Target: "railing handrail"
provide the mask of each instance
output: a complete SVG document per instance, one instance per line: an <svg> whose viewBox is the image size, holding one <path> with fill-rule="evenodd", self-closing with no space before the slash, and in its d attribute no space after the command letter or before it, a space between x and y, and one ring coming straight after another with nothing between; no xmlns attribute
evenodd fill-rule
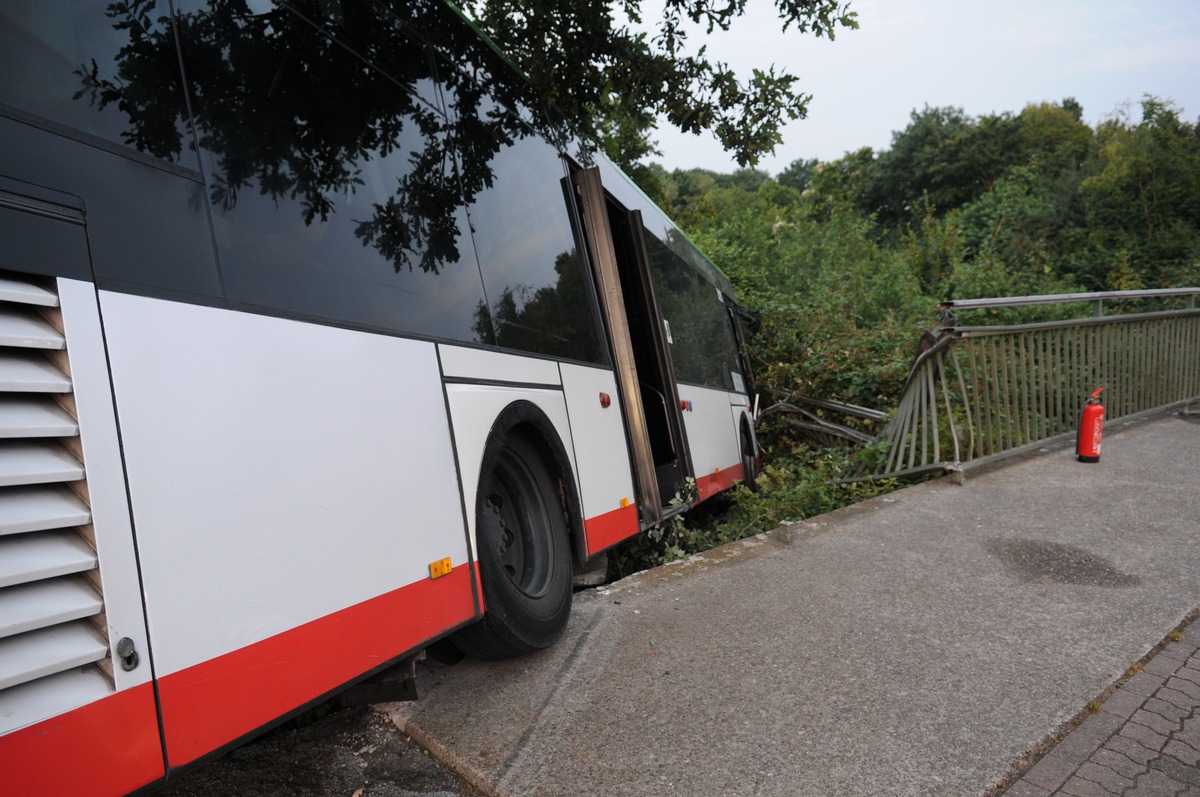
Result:
<svg viewBox="0 0 1200 797"><path fill-rule="evenodd" d="M1080 303L1093 303L1111 300L1165 297L1190 297L1189 306L1193 306L1195 297L1200 294L1200 286L1180 288L1117 291L1026 296L941 301L938 306L943 312L957 310L988 309L1045 304Z"/></svg>
<svg viewBox="0 0 1200 797"><path fill-rule="evenodd" d="M1024 331L1032 331L1122 323L1194 315L1200 312L1200 308L1158 311L1145 313L1133 313L1115 316L1063 319L1054 321L1034 322L1010 325L957 325L940 328L939 333L946 336L965 337L988 335L998 335Z"/></svg>

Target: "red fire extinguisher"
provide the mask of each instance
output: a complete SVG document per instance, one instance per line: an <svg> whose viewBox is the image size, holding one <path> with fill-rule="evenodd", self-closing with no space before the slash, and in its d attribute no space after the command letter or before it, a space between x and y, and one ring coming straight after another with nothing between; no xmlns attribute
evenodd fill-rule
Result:
<svg viewBox="0 0 1200 797"><path fill-rule="evenodd" d="M1078 461L1093 463L1098 462L1100 458L1103 421L1106 409L1100 404L1099 396L1104 388L1100 386L1086 401L1082 408L1077 434L1076 453Z"/></svg>

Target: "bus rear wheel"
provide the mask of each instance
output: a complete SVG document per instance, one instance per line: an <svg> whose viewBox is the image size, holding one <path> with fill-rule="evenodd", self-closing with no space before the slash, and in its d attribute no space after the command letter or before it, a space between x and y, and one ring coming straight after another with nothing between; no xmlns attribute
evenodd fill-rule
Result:
<svg viewBox="0 0 1200 797"><path fill-rule="evenodd" d="M476 505L476 545L486 612L481 621L458 632L453 641L465 654L482 659L502 659L547 648L561 636L569 616L571 601L571 558L567 521L556 478L531 435L510 431L499 444L485 453Z"/></svg>
<svg viewBox="0 0 1200 797"><path fill-rule="evenodd" d="M758 458L753 436L749 431L748 427L743 426L741 437L741 458L743 470L743 484L753 492L759 492L759 486L757 481L758 471Z"/></svg>

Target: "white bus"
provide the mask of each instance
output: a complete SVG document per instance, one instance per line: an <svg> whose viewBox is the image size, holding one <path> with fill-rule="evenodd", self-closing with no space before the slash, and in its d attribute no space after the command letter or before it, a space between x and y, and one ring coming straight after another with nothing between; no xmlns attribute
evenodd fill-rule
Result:
<svg viewBox="0 0 1200 797"><path fill-rule="evenodd" d="M561 634L570 610L572 578L610 547L685 507L754 476L755 446L736 308L728 281L624 175L573 137L453 7L436 0L122 0L0 0L0 755L0 794L121 794L147 789L445 638L475 657L505 657L547 647Z"/></svg>

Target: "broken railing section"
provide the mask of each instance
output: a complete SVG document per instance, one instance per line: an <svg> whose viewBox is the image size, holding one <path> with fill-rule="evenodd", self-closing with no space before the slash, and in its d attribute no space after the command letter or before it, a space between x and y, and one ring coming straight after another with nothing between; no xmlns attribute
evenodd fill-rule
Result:
<svg viewBox="0 0 1200 797"><path fill-rule="evenodd" d="M827 414L832 413L869 424L879 424L887 418L888 413L839 401L792 394L778 389L766 389L765 392L776 400L758 413L758 418L776 415L780 416L781 421L802 436L818 444L830 447L841 446L868 446L874 439L870 434L852 426L832 420ZM817 412L822 410L827 415L822 415Z"/></svg>
<svg viewBox="0 0 1200 797"><path fill-rule="evenodd" d="M1098 387L1103 386L1108 419L1121 421L1200 401L1200 310L1196 306L1197 288L948 301L940 304L943 320L912 367L898 407L879 436L865 445L858 477L881 478L918 475L940 471L955 473L1074 435L1083 401ZM996 311L1035 305L1080 306L1091 310L1091 316L1009 324L963 324L959 318L975 311ZM1161 309L1141 310L1152 301ZM1106 307L1119 313L1105 316Z"/></svg>

